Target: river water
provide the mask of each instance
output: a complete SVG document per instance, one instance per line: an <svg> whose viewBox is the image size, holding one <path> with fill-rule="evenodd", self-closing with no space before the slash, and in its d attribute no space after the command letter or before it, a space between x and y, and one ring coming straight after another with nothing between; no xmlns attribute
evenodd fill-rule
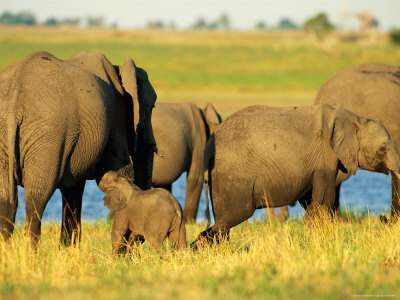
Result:
<svg viewBox="0 0 400 300"><path fill-rule="evenodd" d="M374 214L386 213L390 211L391 189L390 176L382 174L373 173L363 170L359 170L356 175L350 178L342 184L340 198L342 209L348 209L357 213L363 213L367 212ZM92 221L105 219L110 211L103 205L104 193L97 188L95 181L87 181L83 198L82 217L84 221ZM62 203L62 199L59 190L56 191L49 202L44 212L43 220L52 222L57 221L61 221ZM186 182L186 174L183 174L173 185L173 194L182 206L184 205ZM23 198L23 189L18 187L19 199L17 214L17 222L22 222L25 218L25 208ZM295 207L289 207L290 217L301 217L305 212L298 203ZM201 197L199 211L197 219L198 223L204 221L205 200L203 191ZM265 209L258 209L254 214L252 218L260 219L265 218Z"/></svg>

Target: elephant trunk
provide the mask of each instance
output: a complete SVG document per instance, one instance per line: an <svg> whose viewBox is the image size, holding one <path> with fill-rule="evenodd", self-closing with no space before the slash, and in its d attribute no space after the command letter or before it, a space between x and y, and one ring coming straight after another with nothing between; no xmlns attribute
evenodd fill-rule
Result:
<svg viewBox="0 0 400 300"><path fill-rule="evenodd" d="M153 157L154 155L154 145L143 142L143 137L139 134L138 141L136 151L133 158L133 162L135 177L135 184L140 188L144 190L150 189L152 184Z"/></svg>

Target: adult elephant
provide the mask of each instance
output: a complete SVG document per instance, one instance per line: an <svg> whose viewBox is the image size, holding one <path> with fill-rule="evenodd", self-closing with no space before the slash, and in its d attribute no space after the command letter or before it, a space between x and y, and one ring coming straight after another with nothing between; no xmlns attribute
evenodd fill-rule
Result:
<svg viewBox="0 0 400 300"><path fill-rule="evenodd" d="M192 103L158 103L153 111L152 122L155 138L157 142L157 147L163 155L154 157L153 176L152 175L153 186L172 190L172 184L182 173L187 171L187 175L186 196L184 210L184 216L185 222L194 222L196 219L202 186L204 181L203 158L204 148L209 137L214 131L221 120L219 115L212 104L207 104L205 108L201 109Z"/></svg>
<svg viewBox="0 0 400 300"><path fill-rule="evenodd" d="M41 220L44 209L55 189L59 188L62 194L63 204L61 242L67 244L76 243L80 241L81 206L85 180L99 178L108 170L120 171L143 188L151 187L152 153L155 144L151 124L151 114L156 98L156 94L144 70L137 67L131 59L126 59L122 66L114 66L100 53L80 53L71 59L60 60L47 52L38 52L30 55L25 59L14 63L0 73L0 163L2 167L0 171L0 222L0 233L6 239L13 233L17 201L16 185L23 185L26 209L26 228L35 244L39 241L41 230ZM133 171L131 161L132 157L135 165Z"/></svg>
<svg viewBox="0 0 400 300"><path fill-rule="evenodd" d="M306 208L305 220L312 218L320 207L330 210L334 202L337 171L342 170L352 175L359 168L386 173L393 170L399 177L400 165L400 157L386 130L379 121L362 118L345 109L337 108L324 104L315 106L286 108L277 108L265 106L254 106L246 108L236 113L221 124L207 142L204 161L209 184L215 221L214 225L201 233L198 239L211 239L217 232L228 236L230 228L244 221L253 215L255 209L268 207L280 207L291 203L311 191L312 201Z"/></svg>
<svg viewBox="0 0 400 300"><path fill-rule="evenodd" d="M397 149L400 149L400 67L387 65L380 63L369 63L351 67L335 74L322 85L317 95L315 102L316 104L323 103L345 108L363 117L380 120L389 132L392 139ZM400 205L399 201L400 187L400 183L399 178L392 173L391 175L392 183L392 206L391 213L392 217L398 217L400 213ZM338 175L338 182L335 205L338 215L340 215L339 194L341 183L351 175L340 172Z"/></svg>

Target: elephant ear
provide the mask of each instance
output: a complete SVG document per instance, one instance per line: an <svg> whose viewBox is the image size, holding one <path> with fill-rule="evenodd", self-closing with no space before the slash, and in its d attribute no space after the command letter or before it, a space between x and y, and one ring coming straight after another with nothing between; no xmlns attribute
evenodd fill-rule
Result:
<svg viewBox="0 0 400 300"><path fill-rule="evenodd" d="M132 118L128 118L128 131L137 134L137 129L139 122L139 108L138 90L136 72L136 68L135 64L131 58L127 58L119 68L119 73L121 80L122 85L124 89L125 98L127 99L127 103L128 115L134 116ZM131 157L136 148L136 141L135 137L130 144L133 142L134 145L129 145L129 150Z"/></svg>
<svg viewBox="0 0 400 300"><path fill-rule="evenodd" d="M121 189L119 189L115 188L107 192L106 196L104 198L104 205L109 208L111 212L115 212L119 211L123 209L127 206L128 198L125 193L123 193Z"/></svg>
<svg viewBox="0 0 400 300"><path fill-rule="evenodd" d="M208 103L206 106L201 112L208 127L210 131L210 134L212 134L216 128L221 122L221 118L214 107L211 103Z"/></svg>
<svg viewBox="0 0 400 300"><path fill-rule="evenodd" d="M359 122L357 116L346 110L341 108L336 108L333 113L332 117L330 121L329 127L331 135L330 138L330 144L332 148L337 155L340 162L349 173L353 175L355 174L358 168L358 161L359 145L357 135L357 131L359 128Z"/></svg>

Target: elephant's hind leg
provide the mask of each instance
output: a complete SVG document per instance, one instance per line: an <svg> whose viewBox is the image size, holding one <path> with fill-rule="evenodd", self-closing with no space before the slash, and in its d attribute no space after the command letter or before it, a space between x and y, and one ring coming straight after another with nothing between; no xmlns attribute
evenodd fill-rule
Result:
<svg viewBox="0 0 400 300"><path fill-rule="evenodd" d="M78 184L71 188L61 188L63 206L62 219L62 225L61 232L60 243L66 246L73 245L78 245L80 241L81 235L81 219L82 197L85 185L85 181L83 181L78 183Z"/></svg>
<svg viewBox="0 0 400 300"><path fill-rule="evenodd" d="M62 143L46 148L44 146L49 144L47 139L36 139L34 145L31 146L30 151L25 159L23 170L24 195L26 210L26 230L30 235L32 240L36 245L39 240L41 232L41 221L44 210L50 198L56 189L60 179L60 174L62 174Z"/></svg>
<svg viewBox="0 0 400 300"><path fill-rule="evenodd" d="M37 184L31 184L25 185L24 194L26 210L26 218L25 231L29 234L34 245L36 246L39 241L41 233L41 222L43 213L46 206L55 189L54 185L47 186L44 182L37 181Z"/></svg>
<svg viewBox="0 0 400 300"><path fill-rule="evenodd" d="M10 238L12 234L14 229L15 217L17 209L18 201L18 194L16 182L14 182L14 198L11 202L9 199L8 186L8 180L6 176L0 177L1 186L5 188L0 189L0 237L6 240Z"/></svg>

